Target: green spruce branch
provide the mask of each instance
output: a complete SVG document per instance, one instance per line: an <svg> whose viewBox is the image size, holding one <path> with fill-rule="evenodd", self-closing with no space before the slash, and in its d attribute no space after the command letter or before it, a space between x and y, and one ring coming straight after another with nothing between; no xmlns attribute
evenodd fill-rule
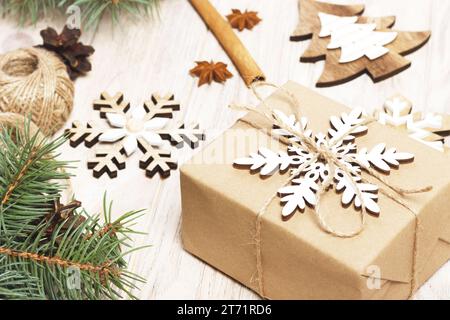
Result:
<svg viewBox="0 0 450 320"><path fill-rule="evenodd" d="M160 0L0 0L0 12L4 15L10 15L17 18L19 25L23 25L29 23L35 24L40 19L57 13L64 14L70 6L76 5L80 8L82 28L87 29L95 29L98 25L103 16L108 15L114 24L119 22L121 15L125 13L130 14L133 18L144 17L157 11Z"/></svg>
<svg viewBox="0 0 450 320"><path fill-rule="evenodd" d="M126 296L133 298L132 289L145 280L126 270L127 264L125 258L129 253L139 249L130 247L130 235L136 233L132 228L135 221L143 214L139 211L130 211L116 220L112 220L112 206L103 198L103 217L96 215L92 216L83 210L74 210L79 204L65 206L59 204L63 185L62 181L70 177L65 171L68 166L67 162L57 160L56 149L67 140L65 136L53 141L42 139L39 134L30 137L26 124L25 134L16 129L0 128L0 145L2 149L0 153L0 299L116 299Z"/></svg>

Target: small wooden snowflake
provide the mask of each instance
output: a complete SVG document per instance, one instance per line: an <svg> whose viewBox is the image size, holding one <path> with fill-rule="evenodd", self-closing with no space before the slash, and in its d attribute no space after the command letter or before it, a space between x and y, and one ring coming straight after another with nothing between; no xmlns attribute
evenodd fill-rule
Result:
<svg viewBox="0 0 450 320"><path fill-rule="evenodd" d="M385 143L378 144L370 150L363 148L358 152L357 146L354 142L357 135L364 134L369 129L363 124L362 111L356 109L348 114L344 113L339 117L334 116L330 118L331 127L327 135L320 133L314 136L316 145L329 148L343 166L351 172L351 177L345 174L338 167L333 178L336 191L342 192L341 202L345 205L354 204L356 208L361 208L362 202L354 186L357 186L367 210L374 215L379 215L380 209L377 203L378 197L378 186L362 180L361 169L368 169L372 167L387 173L394 167L399 166L400 162L413 160L414 154L398 152L395 148L387 148ZM287 217L293 214L297 209L304 210L307 204L314 207L317 203L316 193L319 189L320 183L327 179L330 172L329 166L316 154L309 151L298 137L283 129L275 128L273 134L286 137L293 143L287 147L287 151L275 152L266 148L260 148L258 153L253 153L248 157L238 159L233 162L241 166L250 166L251 171L259 171L262 176L270 175L277 171L285 171L291 168L290 174L294 174L291 185L280 188L278 192L281 197L281 202L285 203L282 212L282 216ZM280 111L276 111L277 116L287 128L292 128L296 131L302 128L305 135L312 138L313 132L307 129L308 121L306 117L297 121L293 115L288 116ZM307 163L311 163L300 172L294 170Z"/></svg>
<svg viewBox="0 0 450 320"><path fill-rule="evenodd" d="M100 128L89 123L83 125L77 121L73 123L72 128L68 130L71 146L76 147L83 142L88 148L98 144L101 148L97 150L95 158L88 161L88 168L93 170L94 177L99 178L105 173L112 178L117 177L118 170L124 170L126 159L139 149L143 154L140 161L140 168L144 169L148 177L153 177L157 172L163 177L169 177L171 170L177 169L177 161L171 157L171 151L164 147L166 139L173 146L180 148L187 142L191 148L196 148L200 140L204 140L204 134L197 124L187 129L184 124L179 124L174 128L165 128L173 117L173 112L180 110L180 105L175 101L173 96L160 97L156 95L152 95L151 101L145 102L143 108L137 108L130 113L130 103L125 102L121 93L111 96L103 92L99 100L94 101L94 109L100 111L100 117L106 119L109 128Z"/></svg>
<svg viewBox="0 0 450 320"><path fill-rule="evenodd" d="M385 101L384 105L381 111L376 112L375 116L381 124L388 125L405 129L410 137L422 143L439 151L444 152L444 138L434 133L435 132L443 128L443 116L438 114L430 113L422 113L413 111L412 103L407 99L399 95L395 95Z"/></svg>

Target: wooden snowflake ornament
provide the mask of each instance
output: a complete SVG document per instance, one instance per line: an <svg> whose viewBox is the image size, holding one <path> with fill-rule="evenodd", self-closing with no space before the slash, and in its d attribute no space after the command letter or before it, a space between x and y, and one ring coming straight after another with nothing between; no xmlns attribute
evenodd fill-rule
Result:
<svg viewBox="0 0 450 320"><path fill-rule="evenodd" d="M119 93L114 96L103 93L100 98L94 102L94 109L99 111L100 117L105 119L110 128L101 128L89 123L83 125L78 122L74 122L72 128L68 130L70 137L70 146L76 147L83 142L88 148L97 144L101 147L96 152L95 158L88 161L88 168L93 170L94 177L99 178L105 173L112 178L117 177L118 170L124 170L126 159L140 149L143 154L140 161L140 168L145 169L147 177L153 177L157 172L163 177L168 177L171 170L177 169L177 161L171 157L171 151L165 148L165 140L169 141L171 145L181 148L185 142L192 148L196 148L200 140L204 140L204 135L197 124L187 129L182 123L171 129L166 128L173 116L173 112L180 110L180 105L175 101L173 96L160 97L156 95L152 95L151 101L145 102L143 108L137 108L130 113L130 103L123 101L123 94Z"/></svg>
<svg viewBox="0 0 450 320"><path fill-rule="evenodd" d="M394 148L387 148L385 143L376 144L372 149L362 148L359 152L355 141L356 137L367 132L368 128L363 124L362 111L355 109L348 114L344 113L339 117L334 116L330 118L331 127L326 135L322 133L314 135L316 146L324 146L332 152L343 168L347 168L351 175L346 174L343 170L336 168L333 179L336 190L342 193L341 200L343 205L354 204L356 208L361 208L363 202L370 213L377 215L381 212L378 203L377 186L365 180L361 175L361 171L375 169L386 173L390 172L391 168L398 167L403 161L413 161L414 155L409 153L399 152ZM261 176L268 176L277 171L284 172L290 168L291 184L280 188L278 192L284 205L282 212L282 217L287 217L293 214L297 209L304 210L307 205L314 206L318 203L316 194L319 189L320 184L327 180L330 173L330 167L319 155L309 151L298 136L294 136L286 130L275 128L273 134L290 139L291 143L287 148L287 152L275 152L266 148L260 148L258 153L253 153L248 157L238 159L234 161L234 165L249 167L253 171L259 171ZM307 129L308 121L305 117L296 122L294 115L288 116L277 110L276 115L286 127L298 130L302 128L305 136L312 138L313 132ZM363 201L357 195L361 195ZM356 186L360 190L355 190Z"/></svg>
<svg viewBox="0 0 450 320"><path fill-rule="evenodd" d="M395 31L390 29L395 22L395 17L391 16L377 18L360 16L364 10L364 5L340 5L330 4L313 0L299 0L300 21L291 38L292 41L298 41L312 39L309 46L300 58L301 62L314 62L326 59L324 70L316 85L322 87L337 85L351 80L366 72L375 83L390 77L404 70L410 66L411 62L402 57L413 52L425 44L428 40L431 33L427 31L421 32L413 32Z"/></svg>
<svg viewBox="0 0 450 320"><path fill-rule="evenodd" d="M439 114L429 113L413 112L413 107L411 101L400 95L395 95L385 101L382 110L376 111L374 115L381 124L389 125L406 131L410 137L431 147L439 151L443 152L445 147L444 140L445 135L444 120L444 116Z"/></svg>

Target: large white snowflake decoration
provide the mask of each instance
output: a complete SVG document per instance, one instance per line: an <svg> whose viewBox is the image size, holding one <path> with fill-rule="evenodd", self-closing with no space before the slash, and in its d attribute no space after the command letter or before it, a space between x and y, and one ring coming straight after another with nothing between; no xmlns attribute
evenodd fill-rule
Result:
<svg viewBox="0 0 450 320"><path fill-rule="evenodd" d="M433 133L443 127L443 119L442 115L430 113L413 113L412 103L400 95L396 95L385 101L383 109L375 114L381 124L406 128L409 136L414 139L442 152L444 151L444 142L442 138Z"/></svg>
<svg viewBox="0 0 450 320"><path fill-rule="evenodd" d="M375 168L387 173L394 167L398 167L400 162L413 160L414 154L399 152L394 148L386 148L386 144L382 143L376 145L371 149L363 148L358 151L357 146L354 142L357 135L364 134L369 129L363 124L362 111L355 109L348 114L344 113L339 117L334 116L330 118L331 127L326 135L322 133L316 134L314 138L317 146L326 146L336 157L341 164L351 172L351 177L345 174L343 170L337 168L333 180L336 190L343 193L341 199L344 205L354 204L356 208L360 208L362 204L358 194L362 196L365 207L370 213L377 215L381 212L377 203L378 197L378 187L364 180L361 175L361 169ZM321 183L326 180L330 172L328 164L317 154L311 153L301 140L297 136L293 136L288 130L274 128L273 134L285 137L293 142L287 147L287 151L275 152L266 148L260 148L258 153L253 153L248 157L237 159L233 162L240 166L250 166L251 171L259 171L262 176L270 175L277 171L284 172L289 169L292 179L290 185L280 188L278 192L284 205L281 216L287 217L294 213L297 209L304 210L306 205L315 206L317 202L317 192ZM287 128L294 128L296 132L302 127L306 136L313 138L313 132L307 129L308 121L306 117L296 121L294 115L288 116L279 111L274 111ZM300 172L296 171L305 163L311 163ZM354 186L358 186L359 192L355 190Z"/></svg>
<svg viewBox="0 0 450 320"><path fill-rule="evenodd" d="M384 46L394 41L397 36L397 32L375 31L377 25L373 23L364 24L356 23L359 17L342 17L320 12L318 13L321 24L321 30L318 37L326 37L331 35L331 39L326 48L333 49L341 48L341 54L339 62L344 63L354 61L364 56L371 60L375 60L389 52Z"/></svg>
<svg viewBox="0 0 450 320"><path fill-rule="evenodd" d="M169 177L171 170L177 169L177 161L172 158L170 149L165 148L164 140L168 140L171 145L181 148L185 142L189 144L191 148L196 148L200 140L204 140L204 135L197 124L185 129L184 124L179 124L174 128L166 128L175 111L179 110L180 106L171 95L163 97L152 95L151 101L145 102L143 108L137 108L130 112L130 103L123 101L123 94L119 93L112 97L103 92L99 100L94 101L94 109L100 111L100 117L107 120L109 128L101 128L88 123L84 125L79 122L74 122L72 128L68 130L70 137L70 145L75 148L84 141L87 148L99 144L103 149L97 150L95 158L88 161L88 168L93 170L94 176L98 178L106 173L112 178L117 177L118 170L124 169L126 158L130 156L139 148L143 154L140 160L140 168L144 169L147 176L151 177L158 173L163 177Z"/></svg>

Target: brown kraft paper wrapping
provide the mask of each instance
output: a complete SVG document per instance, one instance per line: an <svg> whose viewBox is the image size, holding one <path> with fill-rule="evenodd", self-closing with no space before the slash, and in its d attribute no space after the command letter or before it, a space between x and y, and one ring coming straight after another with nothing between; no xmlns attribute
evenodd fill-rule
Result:
<svg viewBox="0 0 450 320"><path fill-rule="evenodd" d="M449 156L426 146L391 128L374 122L369 124L368 133L356 139L357 148L370 147L382 142L403 152L409 152L415 155L414 161L391 171L386 177L393 185L410 188L433 185L433 191L403 197L410 208L416 213L421 226L416 229L416 217L414 213L380 193L378 203L381 209L380 217L367 216L365 229L359 236L347 239L338 238L326 233L319 227L312 209L307 207L303 213L299 211L288 221L282 221L280 198L276 197L270 204L261 221L261 249L263 272L264 296L271 299L405 299L450 258L450 211L449 207L450 175ZM253 290L258 291L256 276L255 223L259 211L286 181L288 173L278 174L262 179L259 174L252 174L246 169L236 169L232 164L235 158L247 156L251 152L257 152L269 139L245 141L246 147L234 154L223 163L211 164L202 164L201 159L205 154L219 152L227 154L223 146L229 146L226 141L236 141L240 129L256 130L242 120L238 122L181 168L182 209L182 238L185 249ZM309 128L316 132L328 132L330 116L348 112L348 108L293 82L289 82L284 87L296 95L301 104L301 114L309 118ZM348 232L357 227L358 215L353 206L344 209L341 203L341 195L331 188L321 199L320 210L334 227ZM289 101L281 90L277 90L265 103L289 113ZM380 286L371 285L375 279L370 276L381 277ZM384 186L379 182L375 182L380 187ZM247 120L253 116L246 115Z"/></svg>

